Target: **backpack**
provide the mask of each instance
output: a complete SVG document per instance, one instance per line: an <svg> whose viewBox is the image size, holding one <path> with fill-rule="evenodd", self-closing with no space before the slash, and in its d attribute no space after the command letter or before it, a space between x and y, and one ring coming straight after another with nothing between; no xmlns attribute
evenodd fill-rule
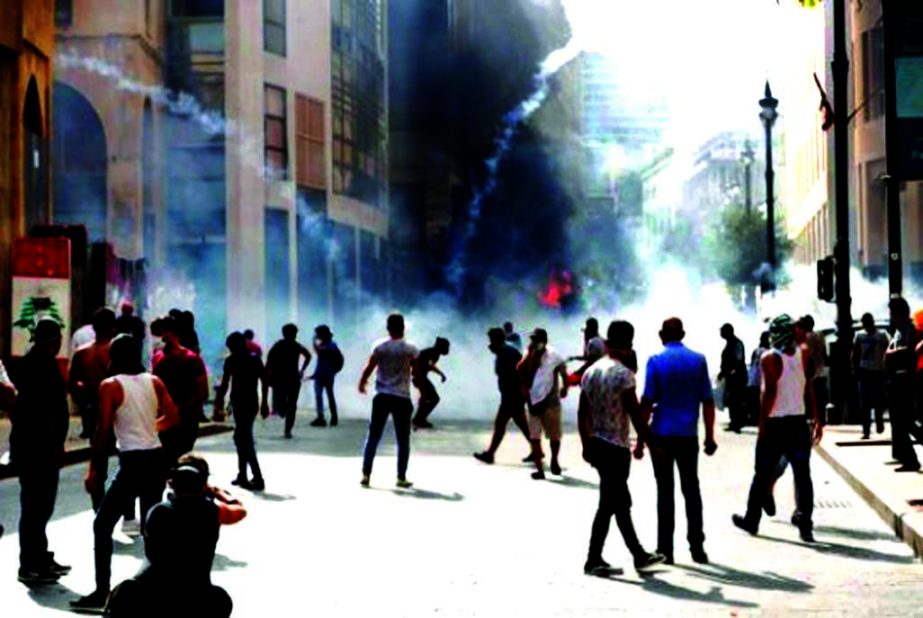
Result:
<svg viewBox="0 0 923 618"><path fill-rule="evenodd" d="M330 363L334 373L335 374L339 373L343 368L344 364L344 357L342 353L338 347L335 347L330 350Z"/></svg>

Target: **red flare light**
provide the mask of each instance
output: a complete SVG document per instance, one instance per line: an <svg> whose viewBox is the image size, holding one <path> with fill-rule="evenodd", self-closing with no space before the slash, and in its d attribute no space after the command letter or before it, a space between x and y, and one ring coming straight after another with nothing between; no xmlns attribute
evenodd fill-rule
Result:
<svg viewBox="0 0 923 618"><path fill-rule="evenodd" d="M567 271L558 272L553 270L550 276L549 281L544 291L538 293L538 300L544 306L557 309L561 308L564 299L574 294L573 277L571 273Z"/></svg>

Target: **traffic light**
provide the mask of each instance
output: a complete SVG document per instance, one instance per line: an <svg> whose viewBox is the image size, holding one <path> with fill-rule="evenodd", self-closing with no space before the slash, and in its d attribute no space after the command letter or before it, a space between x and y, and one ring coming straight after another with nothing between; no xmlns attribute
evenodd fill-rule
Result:
<svg viewBox="0 0 923 618"><path fill-rule="evenodd" d="M817 291L819 299L828 302L832 302L835 296L834 281L834 261L832 257L826 257L817 261Z"/></svg>

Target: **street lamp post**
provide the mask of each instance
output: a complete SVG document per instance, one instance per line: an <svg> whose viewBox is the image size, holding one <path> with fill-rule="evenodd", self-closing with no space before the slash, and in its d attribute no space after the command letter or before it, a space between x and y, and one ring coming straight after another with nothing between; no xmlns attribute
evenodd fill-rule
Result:
<svg viewBox="0 0 923 618"><path fill-rule="evenodd" d="M760 117L764 125L766 146L766 170L765 174L766 184L767 224L767 257L769 268L769 279L767 291L772 291L775 287L775 273L777 265L776 254L774 204L774 174L772 154L772 128L778 116L777 108L779 101L772 96L768 80L765 86L764 96L759 103L761 108Z"/></svg>
<svg viewBox="0 0 923 618"><path fill-rule="evenodd" d="M744 168L745 175L744 180L745 206L745 212L749 215L752 210L752 168L755 161L755 154L753 150L751 142L748 138L744 144L744 148L741 154L741 162Z"/></svg>

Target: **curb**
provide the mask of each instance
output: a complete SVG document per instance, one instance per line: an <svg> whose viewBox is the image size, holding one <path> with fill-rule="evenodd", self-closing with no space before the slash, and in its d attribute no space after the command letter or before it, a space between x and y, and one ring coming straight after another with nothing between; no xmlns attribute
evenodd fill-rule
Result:
<svg viewBox="0 0 923 618"><path fill-rule="evenodd" d="M814 446L817 452L858 495L874 510L891 529L897 537L902 540L913 550L915 558L920 559L923 555L923 512L918 511L904 501L897 499L887 499L878 494L866 483L846 468L839 460L820 444Z"/></svg>
<svg viewBox="0 0 923 618"><path fill-rule="evenodd" d="M90 450L89 444L65 451L62 467L84 462L89 460ZM225 423L206 423L199 426L198 438L201 438L228 432L233 431L233 425ZM0 465L0 480L12 478L17 476L12 465Z"/></svg>

